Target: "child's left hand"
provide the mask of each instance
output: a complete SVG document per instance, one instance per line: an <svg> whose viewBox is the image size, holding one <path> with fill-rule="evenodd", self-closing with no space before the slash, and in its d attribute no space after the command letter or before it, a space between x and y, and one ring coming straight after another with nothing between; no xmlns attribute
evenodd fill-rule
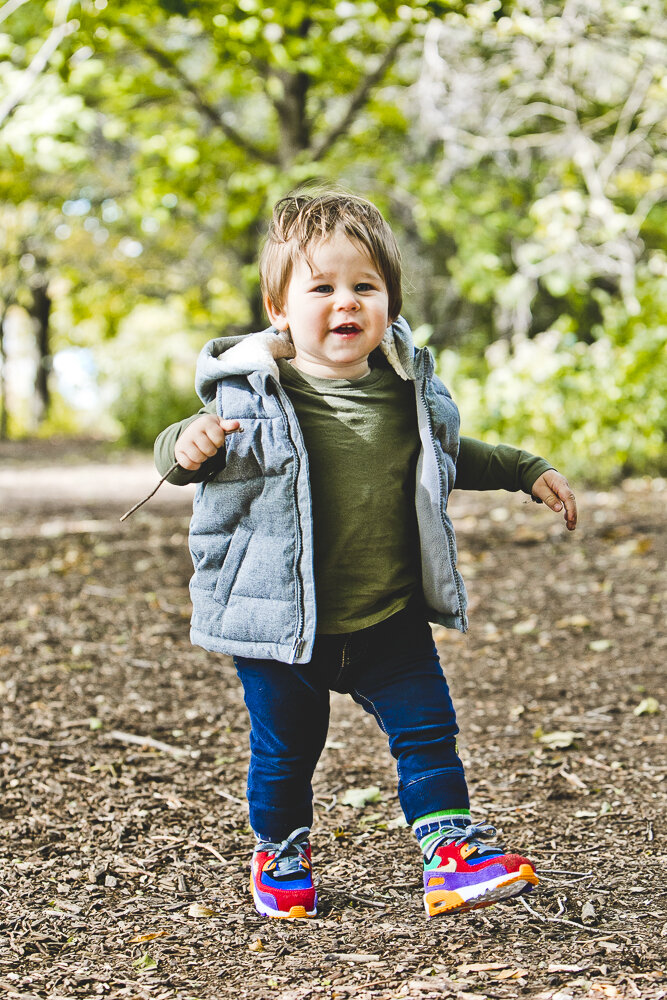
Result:
<svg viewBox="0 0 667 1000"><path fill-rule="evenodd" d="M565 511L564 515L567 529L571 531L575 530L577 521L577 509L575 495L564 476L552 469L542 474L532 486L532 495L542 501L554 512L560 512L564 506Z"/></svg>

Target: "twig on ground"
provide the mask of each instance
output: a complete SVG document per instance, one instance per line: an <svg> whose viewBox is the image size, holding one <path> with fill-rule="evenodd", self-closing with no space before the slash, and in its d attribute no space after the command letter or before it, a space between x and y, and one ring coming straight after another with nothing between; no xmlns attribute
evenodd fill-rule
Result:
<svg viewBox="0 0 667 1000"><path fill-rule="evenodd" d="M357 901L361 903L378 908L386 908L387 904L379 901L371 899L348 892L345 894L352 900Z"/></svg>
<svg viewBox="0 0 667 1000"><path fill-rule="evenodd" d="M357 963L365 963L380 960L380 954L344 953L332 952L325 954L324 958L328 961L345 961Z"/></svg>
<svg viewBox="0 0 667 1000"><path fill-rule="evenodd" d="M140 746L146 746L179 757L188 757L191 752L168 744L150 737L115 730L105 734L111 739L124 743Z"/></svg>
<svg viewBox="0 0 667 1000"><path fill-rule="evenodd" d="M546 875L551 874L575 876L583 878L591 876L595 874L591 871L584 873L566 870L550 869L543 869L537 869L540 875Z"/></svg>
<svg viewBox="0 0 667 1000"><path fill-rule="evenodd" d="M222 797L231 801L238 804L245 805L245 800L235 796L221 789L217 788L216 787L215 792Z"/></svg>
<svg viewBox="0 0 667 1000"><path fill-rule="evenodd" d="M54 747L69 747L74 746L86 741L87 737L83 736L72 740L47 740L38 738L23 736L16 737L16 743L40 746L49 748Z"/></svg>
<svg viewBox="0 0 667 1000"><path fill-rule="evenodd" d="M214 855L220 862L224 864L226 860L217 850L210 846L201 842L189 841L190 846L197 847L208 851Z"/></svg>
<svg viewBox="0 0 667 1000"><path fill-rule="evenodd" d="M592 932L597 932L600 928L590 927L583 924L558 916L543 916L536 911L528 904L524 898L520 896L519 899L525 908L535 917L543 922L552 922L569 925L581 930ZM562 903L561 899L559 896L559 914L566 911ZM612 932L611 936L619 936Z"/></svg>

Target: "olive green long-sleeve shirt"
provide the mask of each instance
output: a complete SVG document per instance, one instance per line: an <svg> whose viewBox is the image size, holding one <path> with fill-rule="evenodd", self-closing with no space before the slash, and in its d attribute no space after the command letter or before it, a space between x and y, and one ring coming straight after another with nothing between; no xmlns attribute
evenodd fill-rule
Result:
<svg viewBox="0 0 667 1000"><path fill-rule="evenodd" d="M403 609L419 586L419 540L414 499L415 479L420 443L412 384L402 380L387 366L377 366L365 377L355 380L318 378L301 372L284 360L278 360L281 383L294 408L308 454L312 505L315 587L317 595L317 632L322 633L348 633L368 627ZM490 446L466 437L461 442L456 471L456 484L460 489L529 489L548 465L542 459L506 446ZM174 462L174 446L186 427L202 413L216 414L214 402L202 408L201 413L168 428L156 442L156 462L163 475ZM193 474L179 469L170 477L173 482L200 481L217 472L224 464L225 448Z"/></svg>
<svg viewBox="0 0 667 1000"><path fill-rule="evenodd" d="M539 477L553 466L544 459L523 450L503 444L492 445L473 438L462 436L456 466L455 489L478 491L501 489L512 492L521 491L530 494L532 486ZM195 414L166 428L156 439L154 452L156 467L162 477L175 462L174 451L176 442L189 424L204 414L216 414L216 403L212 402L204 406ZM191 472L180 467L170 474L168 481L176 485L202 482L214 475L224 464L225 456L223 447L217 455L207 460L198 470Z"/></svg>

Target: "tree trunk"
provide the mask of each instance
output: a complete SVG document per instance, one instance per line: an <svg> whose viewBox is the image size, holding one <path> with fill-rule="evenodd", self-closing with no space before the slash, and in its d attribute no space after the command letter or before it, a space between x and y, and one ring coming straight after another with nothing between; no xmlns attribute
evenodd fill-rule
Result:
<svg viewBox="0 0 667 1000"><path fill-rule="evenodd" d="M43 422L47 417L50 405L50 395L49 378L52 367L52 360L50 344L50 314L52 302L48 294L48 285L45 278L32 287L33 303L30 312L35 322L36 328L35 332L38 360L34 386L34 409L36 424Z"/></svg>
<svg viewBox="0 0 667 1000"><path fill-rule="evenodd" d="M6 355L4 347L4 326L7 313L7 308L5 305L0 316L0 440L7 440L8 434L8 413L6 391L7 386L6 373Z"/></svg>

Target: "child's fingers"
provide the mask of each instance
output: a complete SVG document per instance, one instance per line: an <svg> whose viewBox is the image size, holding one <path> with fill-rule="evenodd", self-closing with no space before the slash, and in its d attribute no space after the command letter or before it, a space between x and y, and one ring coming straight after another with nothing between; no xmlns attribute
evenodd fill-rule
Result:
<svg viewBox="0 0 667 1000"><path fill-rule="evenodd" d="M243 430L238 420L234 419L233 420L218 418L218 428L223 432L222 441L224 444L224 438L225 434Z"/></svg>
<svg viewBox="0 0 667 1000"><path fill-rule="evenodd" d="M577 509L575 496L567 480L559 473L554 470L550 470L539 477L533 487L533 494L544 502L553 512L560 512L564 507L567 530L574 530L577 522Z"/></svg>
<svg viewBox="0 0 667 1000"><path fill-rule="evenodd" d="M175 450L175 457L180 467L188 471L196 471L205 459L203 456L199 458L193 457L185 449L176 447Z"/></svg>
<svg viewBox="0 0 667 1000"><path fill-rule="evenodd" d="M568 530L574 530L577 523L577 508L575 495L566 480L558 490L558 495L565 508L565 519Z"/></svg>
<svg viewBox="0 0 667 1000"><path fill-rule="evenodd" d="M574 530L577 522L577 509L575 496L567 480L560 473L555 473L550 477L547 476L547 483L552 491L549 498L544 501L555 511L558 512L564 507L566 524L568 530Z"/></svg>
<svg viewBox="0 0 667 1000"><path fill-rule="evenodd" d="M224 444L226 434L242 430L238 420L224 420L213 415L207 415L199 420L192 423L178 440L175 447L175 458L180 466L189 471L196 471L209 458L213 457Z"/></svg>

